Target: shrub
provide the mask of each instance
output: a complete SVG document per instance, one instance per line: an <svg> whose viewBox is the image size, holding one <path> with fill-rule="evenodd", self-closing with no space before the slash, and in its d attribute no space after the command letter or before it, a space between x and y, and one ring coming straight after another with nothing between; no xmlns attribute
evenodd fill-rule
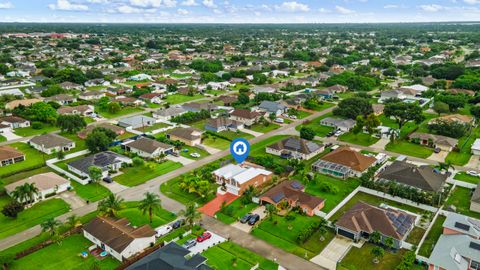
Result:
<svg viewBox="0 0 480 270"><path fill-rule="evenodd" d="M31 126L33 130L34 129L38 130L43 128L43 124L40 122L34 121L36 122L32 122Z"/></svg>
<svg viewBox="0 0 480 270"><path fill-rule="evenodd" d="M1 212L7 217L16 218L18 214L19 213L24 210L24 206L17 201L15 200L12 201L5 205Z"/></svg>

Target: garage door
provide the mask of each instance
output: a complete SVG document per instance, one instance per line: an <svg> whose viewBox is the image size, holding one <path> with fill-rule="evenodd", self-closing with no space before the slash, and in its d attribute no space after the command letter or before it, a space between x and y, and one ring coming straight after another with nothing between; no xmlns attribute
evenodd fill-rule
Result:
<svg viewBox="0 0 480 270"><path fill-rule="evenodd" d="M344 236L353 240L355 239L355 235L352 233L348 231L346 231L342 229L338 228L338 234Z"/></svg>

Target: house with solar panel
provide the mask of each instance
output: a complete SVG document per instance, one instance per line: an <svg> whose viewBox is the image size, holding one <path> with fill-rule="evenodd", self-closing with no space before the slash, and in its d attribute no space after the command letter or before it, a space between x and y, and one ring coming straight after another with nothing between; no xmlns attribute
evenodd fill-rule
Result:
<svg viewBox="0 0 480 270"><path fill-rule="evenodd" d="M392 238L394 242L393 247L397 249L402 247L403 241L405 240L419 218L406 212L396 209L387 208L385 209L362 202L358 202L342 215L335 224L336 233L341 236L349 238L357 242L361 239L368 239L371 234L376 231L380 233L382 242L387 238Z"/></svg>
<svg viewBox="0 0 480 270"><path fill-rule="evenodd" d="M89 179L89 167L94 166L100 168L102 171L102 179L108 176L110 171L115 171L119 170L122 166L122 164L132 164L133 160L128 157L115 153L111 151L105 151L88 156L81 159L75 160L67 163L68 170L84 178L85 179Z"/></svg>
<svg viewBox="0 0 480 270"><path fill-rule="evenodd" d="M452 212L447 212L447 217L443 224L443 233L438 240L429 258L428 259L429 269L480 269L480 220L476 219Z"/></svg>
<svg viewBox="0 0 480 270"><path fill-rule="evenodd" d="M280 156L280 157L290 159L290 158L304 160L308 160L317 155L321 153L324 149L324 145L303 139L295 137L289 137L266 147L266 152L273 155Z"/></svg>

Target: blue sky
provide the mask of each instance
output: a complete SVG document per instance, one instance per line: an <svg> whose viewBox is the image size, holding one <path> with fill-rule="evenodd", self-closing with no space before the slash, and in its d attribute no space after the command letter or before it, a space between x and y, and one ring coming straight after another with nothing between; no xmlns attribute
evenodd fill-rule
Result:
<svg viewBox="0 0 480 270"><path fill-rule="evenodd" d="M385 0L342 0L338 1L324 0L268 0L264 1L258 0L0 0L0 21L7 22L67 22L160 23L326 23L347 22L351 23L372 22L414 22L437 21L480 21L480 0L421 0L415 1L407 0L403 1Z"/></svg>

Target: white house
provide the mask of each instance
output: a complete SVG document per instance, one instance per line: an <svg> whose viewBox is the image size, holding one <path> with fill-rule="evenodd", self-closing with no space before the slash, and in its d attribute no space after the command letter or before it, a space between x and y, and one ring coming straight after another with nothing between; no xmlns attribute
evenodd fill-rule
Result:
<svg viewBox="0 0 480 270"><path fill-rule="evenodd" d="M34 184L38 189L38 193L33 200L36 202L43 200L52 195L60 193L68 190L71 188L70 181L52 172L47 173L37 174L22 180L13 183L5 186L6 193L10 195L12 194L16 187L21 186L27 183L30 184Z"/></svg>
<svg viewBox="0 0 480 270"><path fill-rule="evenodd" d="M29 144L34 148L49 155L54 153L63 151L64 152L68 151L75 148L75 142L64 137L51 133L36 136L29 140Z"/></svg>
<svg viewBox="0 0 480 270"><path fill-rule="evenodd" d="M473 144L471 148L472 154L475 155L480 156L480 139L476 139Z"/></svg>

